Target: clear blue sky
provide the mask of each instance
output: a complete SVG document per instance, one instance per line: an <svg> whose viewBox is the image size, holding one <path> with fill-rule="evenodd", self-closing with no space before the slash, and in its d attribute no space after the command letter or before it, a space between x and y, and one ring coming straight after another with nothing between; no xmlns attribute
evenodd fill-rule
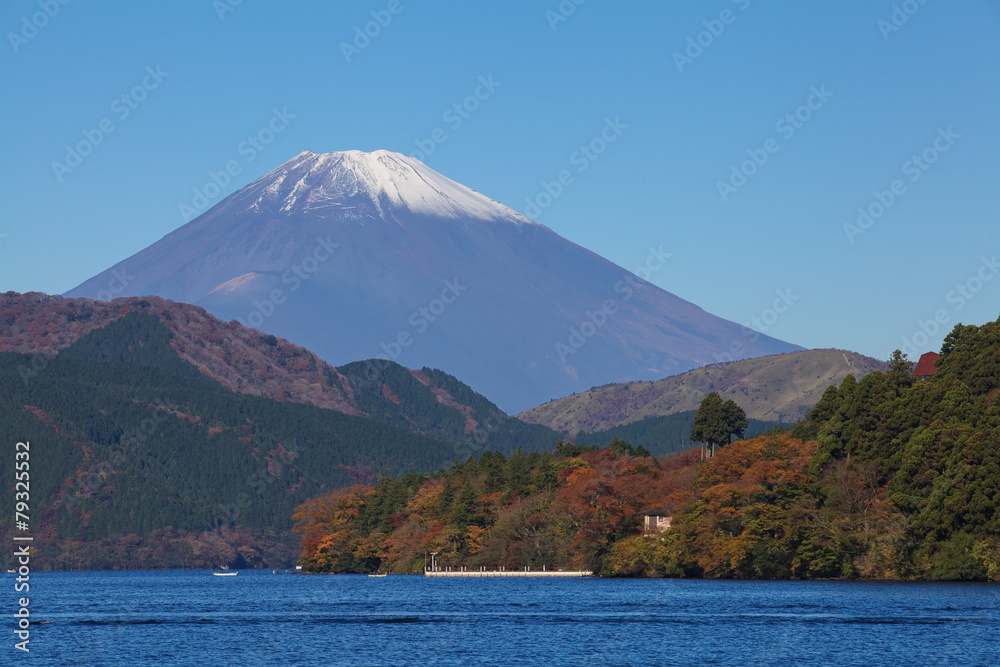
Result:
<svg viewBox="0 0 1000 667"><path fill-rule="evenodd" d="M631 270L641 266L655 246L673 255L650 280L718 315L744 323L756 317L769 334L808 347L842 347L883 358L937 315L939 333L917 337L915 352L935 349L953 324L996 320L1000 307L998 205L1000 159L1000 4L994 0L853 0L821 3L714 0L710 2L561 2L547 1L287 3L231 0L161 3L12 0L0 6L4 128L0 238L0 289L61 293L182 225L179 208L232 160L240 170L214 202L300 152L382 148L412 154L433 144L427 165L522 212L565 169L573 180L536 217L557 232ZM97 144L70 172L52 166L80 142ZM368 25L375 37L344 50L374 16L387 25ZM732 179L732 168L755 156L746 180ZM274 109L294 115L268 136ZM885 211L858 226L859 206L877 213ZM594 160L576 151L593 140ZM479 91L460 113L448 110ZM910 162L925 152L934 164ZM260 151L244 141L258 135Z"/></svg>

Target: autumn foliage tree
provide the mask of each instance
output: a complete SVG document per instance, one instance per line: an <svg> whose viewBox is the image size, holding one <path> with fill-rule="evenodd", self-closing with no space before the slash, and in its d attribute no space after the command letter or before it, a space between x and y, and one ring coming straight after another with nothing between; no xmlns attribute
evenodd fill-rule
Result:
<svg viewBox="0 0 1000 667"><path fill-rule="evenodd" d="M509 458L490 452L432 476L414 477L402 494L396 481L385 479L375 486L357 486L332 492L301 505L295 515L296 529L303 535L303 569L318 572L366 572L381 569L400 573L419 572L424 565L424 553L436 552L439 567L571 568L601 571L613 543L640 532L641 511L659 504L678 485L690 483L690 477L665 469L643 449L618 440L604 450L563 446L557 454L515 453ZM376 506L382 519L373 521Z"/></svg>
<svg viewBox="0 0 1000 667"><path fill-rule="evenodd" d="M946 339L934 378L916 380L902 354L894 354L889 372L874 372L857 381L852 375L827 390L806 419L787 432L739 440L747 421L742 409L713 392L702 401L691 437L717 453L708 457L693 450L671 458L653 459L642 449L618 440L601 450L560 442L552 454L487 454L433 475L338 491L300 506L296 517L304 537L303 562L313 571L420 571L425 551L437 551L443 567L557 567L592 570L605 575L737 578L831 578L973 580L1000 580L1000 320L981 327L958 325ZM642 510L672 508L670 529L647 535L641 529Z"/></svg>

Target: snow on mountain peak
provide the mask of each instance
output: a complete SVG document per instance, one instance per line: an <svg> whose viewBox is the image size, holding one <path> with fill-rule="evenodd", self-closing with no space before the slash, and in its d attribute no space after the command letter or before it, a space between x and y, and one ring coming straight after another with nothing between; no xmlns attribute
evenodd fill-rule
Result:
<svg viewBox="0 0 1000 667"><path fill-rule="evenodd" d="M485 220L502 220L519 224L538 224L513 210L438 173L415 158L385 150L368 152L350 150L345 152L318 153L304 151L249 186L264 185L255 204L278 200L282 211L297 209L350 208L357 197L367 198L382 213L389 209L402 207L414 213L455 219L470 218Z"/></svg>

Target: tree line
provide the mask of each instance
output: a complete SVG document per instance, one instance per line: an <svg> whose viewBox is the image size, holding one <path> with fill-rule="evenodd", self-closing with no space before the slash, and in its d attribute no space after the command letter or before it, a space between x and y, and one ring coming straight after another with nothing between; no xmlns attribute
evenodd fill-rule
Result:
<svg viewBox="0 0 1000 667"><path fill-rule="evenodd" d="M489 452L439 473L336 491L305 503L296 512L296 529L303 534L303 561L309 570L329 572L420 571L424 552L437 551L445 566L561 567L592 570L610 576L1000 580L1000 405L1000 320L980 326L959 325L945 338L935 375L926 381L913 376L909 359L894 351L887 372L873 372L859 381L849 374L840 385L828 388L806 419L791 428L743 440L745 413L713 392L702 401L690 436L700 447L678 455L655 458L620 440L600 450L561 443L552 453L504 456ZM651 536L642 530L642 511L659 508L671 514L671 528Z"/></svg>

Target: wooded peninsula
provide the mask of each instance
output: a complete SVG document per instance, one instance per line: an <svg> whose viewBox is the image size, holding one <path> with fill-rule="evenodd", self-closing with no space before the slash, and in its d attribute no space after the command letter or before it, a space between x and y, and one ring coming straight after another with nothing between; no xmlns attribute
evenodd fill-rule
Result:
<svg viewBox="0 0 1000 667"><path fill-rule="evenodd" d="M560 569L591 570L600 575L735 578L824 578L926 580L1000 580L1000 405L1000 320L982 326L957 325L947 337L932 372L915 375L912 363L897 350L890 360L890 369L830 387L805 420L791 428L722 445L706 459L702 448L660 458L618 439L602 449L561 442L552 453L485 453L431 475L412 474L332 491L301 504L294 515L303 540L302 563L306 571L342 573L384 571L413 574L423 570L427 553L436 552L439 567ZM650 529L645 516L656 516L661 523Z"/></svg>

